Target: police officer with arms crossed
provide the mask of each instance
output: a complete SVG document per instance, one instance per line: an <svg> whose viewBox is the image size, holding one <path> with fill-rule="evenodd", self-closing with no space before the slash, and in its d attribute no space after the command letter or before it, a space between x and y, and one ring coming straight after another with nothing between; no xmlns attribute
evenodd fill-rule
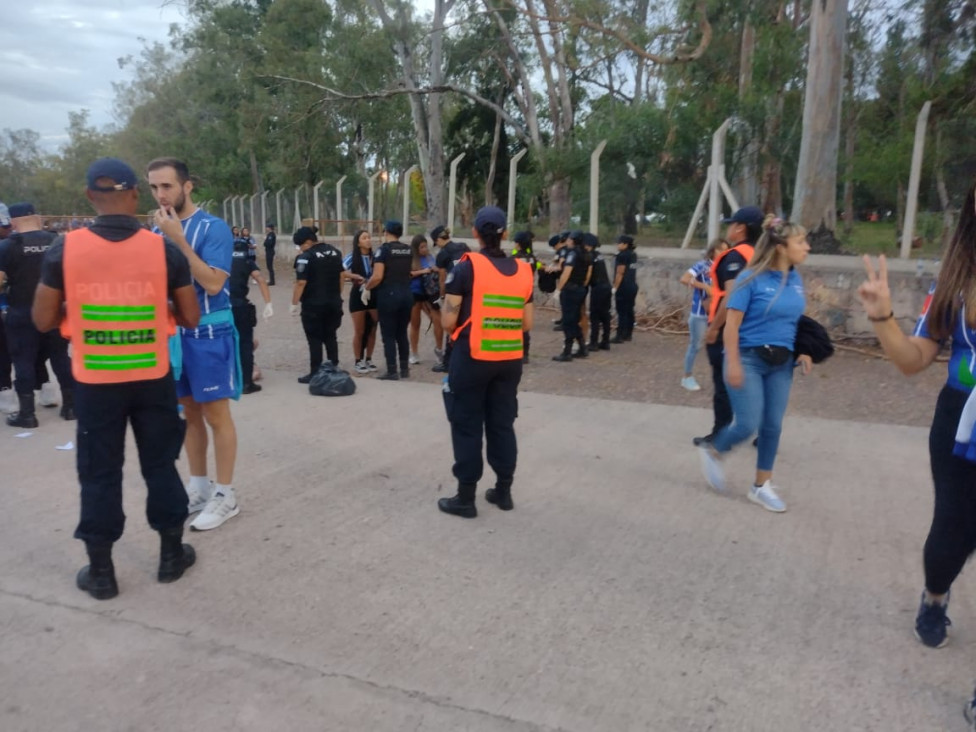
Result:
<svg viewBox="0 0 976 732"><path fill-rule="evenodd" d="M270 291L255 261L249 257L247 242L235 242L229 282L230 299L235 327L238 333L239 356L242 369L243 385L241 394L249 394L261 391L262 387L253 381L254 371L254 329L257 323L256 308L248 299L249 281L252 279L258 284L265 302L262 316L266 322L273 314Z"/></svg>
<svg viewBox="0 0 976 732"><path fill-rule="evenodd" d="M613 290L617 312L618 322L616 335L610 343L618 344L631 341L635 324L635 303L638 287L636 280L637 259L634 250L634 238L627 235L620 235L617 240L618 248L618 253L615 257Z"/></svg>
<svg viewBox="0 0 976 732"><path fill-rule="evenodd" d="M470 249L466 243L451 241L451 233L445 226L437 226L431 232L431 238L440 249L435 258L435 265L439 270L440 302L443 303L446 292L446 282L448 277L457 263ZM434 365L431 370L432 372L448 373L449 363L453 342L445 330L445 343L443 347L443 355L440 362Z"/></svg>
<svg viewBox="0 0 976 732"><path fill-rule="evenodd" d="M506 226L506 216L498 207L490 206L479 210L475 218L474 234L480 246L480 252L465 254L449 277L442 317L445 330L452 333L454 349L444 390L444 400L451 429L454 457L453 475L458 479L457 495L437 501L442 512L466 518L476 518L475 491L483 472L482 433L487 443L487 460L497 477L495 487L486 491L485 499L504 511L514 508L511 492L517 457L517 446L514 425L518 407L517 390L522 374L522 332L531 329L533 316L533 274L525 261L506 257L501 246Z"/></svg>
<svg viewBox="0 0 976 732"><path fill-rule="evenodd" d="M387 373L377 378L383 380L396 380L409 377L409 345L408 330L414 300L410 285L413 254L410 246L399 241L404 229L400 221L390 220L384 225L384 242L375 253L373 274L363 288L364 303L375 294L382 339L387 366ZM397 358L398 354L400 369L397 373Z"/></svg>
<svg viewBox="0 0 976 732"><path fill-rule="evenodd" d="M298 313L301 303L301 320L309 348L310 372L297 380L302 384L308 384L323 362L323 346L330 362L337 366L339 361L336 332L340 326L342 315L342 283L346 280L362 283L363 277L344 270L342 254L338 249L327 243L319 243L315 230L310 227L301 227L293 234L293 241L302 251L295 260L296 280L293 290L290 311L293 315Z"/></svg>
<svg viewBox="0 0 976 732"><path fill-rule="evenodd" d="M186 164L176 158L161 158L148 163L147 178L154 197L160 207L155 214L155 228L175 243L188 260L201 312L199 328L182 327L172 346L182 359L173 363L177 382L177 394L184 409L187 430L185 444L191 474L188 489L190 513L202 511L191 524L191 530L210 530L241 512L232 485L237 449L237 435L230 408L230 399L239 399L243 381L240 369L237 341L227 284L233 256L233 236L224 221L196 207L191 198L193 187ZM211 483L207 476L208 425L213 433L216 483Z"/></svg>
<svg viewBox="0 0 976 732"><path fill-rule="evenodd" d="M591 260L592 272L590 286L590 334L589 349L610 350L611 306L613 293L605 261L598 250L600 243L596 235L586 232L583 236L583 246ZM602 338L600 333L602 325Z"/></svg>
<svg viewBox="0 0 976 732"><path fill-rule="evenodd" d="M167 335L175 332L176 323L188 328L196 327L200 314L186 258L170 240L144 230L135 216L139 204L136 173L120 159L102 158L91 165L87 173L87 196L99 216L90 228L68 232L48 249L33 306L33 320L38 330L46 332L59 325L72 344L77 422L77 467L81 490L81 518L74 535L85 542L90 564L79 571L76 585L97 599L110 599L119 593L112 560L112 546L123 534L122 475L127 424L132 426L148 494L146 509L149 525L162 536L157 579L161 582L175 582L195 560L194 550L182 541L188 498L175 464L185 437L170 365Z"/></svg>
<svg viewBox="0 0 976 732"><path fill-rule="evenodd" d="M7 417L6 424L20 428L35 428L39 426L35 411L35 389L41 387L36 381L38 363L49 358L60 385L62 394L61 418L68 420L76 418L73 408L73 382L66 342L55 328L44 332L37 329L31 320L31 306L40 277L42 260L56 237L53 233L42 230L41 220L31 203L11 204L9 211L14 233L0 244L0 289L5 280L10 281L9 304L5 326L9 351L15 374L14 386L19 404L19 411Z"/></svg>
<svg viewBox="0 0 976 732"><path fill-rule="evenodd" d="M575 357L585 358L588 354L580 322L582 310L591 276L592 270L589 258L581 245L583 237L582 232L573 232L567 240L566 254L563 258L561 274L556 293L560 303L562 316L561 321L564 334L564 349L562 353L552 358L556 361L569 362ZM572 351L574 341L578 342L578 351L574 355Z"/></svg>

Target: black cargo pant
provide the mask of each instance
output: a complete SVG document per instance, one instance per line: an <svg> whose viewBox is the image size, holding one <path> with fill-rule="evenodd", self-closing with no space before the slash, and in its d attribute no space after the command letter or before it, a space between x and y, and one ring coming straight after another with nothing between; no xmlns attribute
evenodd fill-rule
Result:
<svg viewBox="0 0 976 732"><path fill-rule="evenodd" d="M714 425L710 434L715 435L725 426L731 424L733 416L731 404L724 380L724 346L721 340L716 343L707 345L706 348L709 362L712 370L713 386L713 403Z"/></svg>
<svg viewBox="0 0 976 732"><path fill-rule="evenodd" d="M274 261L275 255L275 249L273 248L265 247L265 256L267 273L268 285L275 285Z"/></svg>
<svg viewBox="0 0 976 732"><path fill-rule="evenodd" d="M579 285L567 283L560 293L560 301L562 316L562 326L564 334L564 340L568 347L575 340L582 342L583 334L580 324L581 316L581 309L586 297L587 289Z"/></svg>
<svg viewBox="0 0 976 732"><path fill-rule="evenodd" d="M622 338L628 338L632 336L635 324L635 302L638 291L637 285L630 286L622 285L618 289L615 296L618 321L618 335Z"/></svg>
<svg viewBox="0 0 976 732"><path fill-rule="evenodd" d="M5 325L9 351L14 369L14 386L17 393L22 395L33 394L34 390L40 388L41 382L38 378L38 363L43 369L43 359L49 359L62 391L70 392L73 387L70 358L68 354L68 343L57 329L42 333L38 331L32 322L29 309L21 308L11 308L8 312Z"/></svg>
<svg viewBox="0 0 976 732"><path fill-rule="evenodd" d="M256 309L254 304L248 303L242 305L232 305L232 312L234 321L239 337L239 352L242 371L242 381L245 386L252 383L254 368L254 356L253 335L256 322Z"/></svg>
<svg viewBox="0 0 976 732"><path fill-rule="evenodd" d="M341 324L342 314L342 303L339 301L332 305L310 306L302 305L301 319L309 350L310 373L314 374L322 364L323 358L323 346L328 360L337 366L339 361L337 337L336 333Z"/></svg>
<svg viewBox="0 0 976 732"><path fill-rule="evenodd" d="M87 384L78 382L74 389L77 420L77 467L81 490L81 516L74 537L87 542L103 543L117 541L123 533L125 520L122 502L122 478L127 424L131 424L135 438L142 474L148 489L146 508L148 523L157 531L182 526L188 514L188 498L176 466L185 433L185 422L179 417L175 387L172 374L159 379L115 384Z"/></svg>
<svg viewBox="0 0 976 732"><path fill-rule="evenodd" d="M412 293L408 287L393 289L383 288L378 294L377 310L386 363L389 372L397 371L397 356L399 355L400 370L409 369L409 348L408 329L414 301Z"/></svg>
<svg viewBox="0 0 976 732"><path fill-rule="evenodd" d="M500 482L511 481L514 475L517 459L517 443L513 425L518 413L517 390L522 374L522 359L499 361L478 361L471 358L469 345L465 337L454 345L448 377L449 392L444 393L445 406L450 424L454 456L453 474L461 484L475 484L483 475L482 435L485 439L487 461Z"/></svg>
<svg viewBox="0 0 976 732"><path fill-rule="evenodd" d="M609 343L610 338L611 318L612 288L608 285L595 285L590 288L590 343ZM599 335L602 328L602 337Z"/></svg>

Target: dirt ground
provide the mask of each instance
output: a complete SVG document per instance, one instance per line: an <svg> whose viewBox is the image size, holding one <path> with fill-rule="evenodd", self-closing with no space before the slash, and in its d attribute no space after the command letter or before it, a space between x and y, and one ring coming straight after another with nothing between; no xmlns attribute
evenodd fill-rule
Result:
<svg viewBox="0 0 976 732"><path fill-rule="evenodd" d="M622 401L711 408L711 375L704 349L699 354L693 371L703 390L691 394L680 386L687 336L638 330L632 342L594 353L587 359L565 364L550 359L562 349L562 334L552 330L551 322L559 314L544 302L539 304L531 345L531 363L525 369L521 389L532 392L594 397ZM937 363L925 373L910 378L902 376L890 362L874 356L840 349L807 377L796 375L788 415L918 426L929 425L937 395L945 378L945 363ZM307 371L307 350L298 317L287 315L290 286L272 288L276 314L269 324L260 324L255 335L262 344L256 359L260 367L294 372L296 377ZM443 375L429 371L434 362L433 337L425 317L421 327L420 365L412 367L411 380L438 385ZM352 323L346 312L339 335L340 363L344 368L352 370ZM382 368L383 360L381 340L378 336L373 361ZM703 423L702 433L712 425ZM260 295L252 289L252 300Z"/></svg>

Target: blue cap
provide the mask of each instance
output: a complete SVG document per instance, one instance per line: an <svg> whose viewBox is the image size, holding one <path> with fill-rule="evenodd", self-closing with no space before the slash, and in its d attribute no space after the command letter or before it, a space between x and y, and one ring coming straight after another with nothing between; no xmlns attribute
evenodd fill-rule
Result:
<svg viewBox="0 0 976 732"><path fill-rule="evenodd" d="M9 219L31 216L35 215L36 211L32 203L26 202L22 202L9 205Z"/></svg>
<svg viewBox="0 0 976 732"><path fill-rule="evenodd" d="M128 164L116 158L102 158L92 163L87 172L86 178L88 190L103 192L114 192L135 189L139 183L134 171ZM113 185L101 186L96 182L104 177L113 181Z"/></svg>
<svg viewBox="0 0 976 732"><path fill-rule="evenodd" d="M474 227L479 233L488 234L500 234L506 229L507 225L506 215L499 207L493 206L486 206L478 210L475 218Z"/></svg>
<svg viewBox="0 0 976 732"><path fill-rule="evenodd" d="M384 225L384 231L396 237L402 236L403 232L403 227L402 222L395 220L387 220Z"/></svg>
<svg viewBox="0 0 976 732"><path fill-rule="evenodd" d="M758 226L762 224L765 218L761 209L756 206L748 206L738 209L731 217L723 219L723 223L740 223L748 226L751 225Z"/></svg>

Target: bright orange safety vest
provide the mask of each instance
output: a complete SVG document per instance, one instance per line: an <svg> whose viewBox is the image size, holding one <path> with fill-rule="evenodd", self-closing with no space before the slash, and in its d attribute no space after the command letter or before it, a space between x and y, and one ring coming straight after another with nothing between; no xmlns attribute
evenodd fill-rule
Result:
<svg viewBox="0 0 976 732"><path fill-rule="evenodd" d="M61 326L62 335L72 343L72 374L80 383L109 384L162 378L169 370L168 336L175 333L175 322L169 312L167 285L167 272L164 239L144 229L120 242L109 241L84 228L65 234L63 261L66 314Z"/></svg>
<svg viewBox="0 0 976 732"><path fill-rule="evenodd" d="M451 339L456 341L463 329L470 325L470 350L473 359L487 361L517 360L523 358L523 320L525 306L533 291L533 276L530 266L525 261L517 260L517 269L515 275L503 275L482 253L466 253L460 261L470 260L473 271L473 286L470 318L454 331Z"/></svg>
<svg viewBox="0 0 976 732"><path fill-rule="evenodd" d="M745 259L747 265L750 261L754 253L754 247L747 242L743 242L717 255L713 261L710 272L712 287L711 299L709 307L709 311L708 322L711 323L714 319L718 309L720 301L726 292L721 289L717 274L719 264L728 253L734 251L738 251Z"/></svg>

